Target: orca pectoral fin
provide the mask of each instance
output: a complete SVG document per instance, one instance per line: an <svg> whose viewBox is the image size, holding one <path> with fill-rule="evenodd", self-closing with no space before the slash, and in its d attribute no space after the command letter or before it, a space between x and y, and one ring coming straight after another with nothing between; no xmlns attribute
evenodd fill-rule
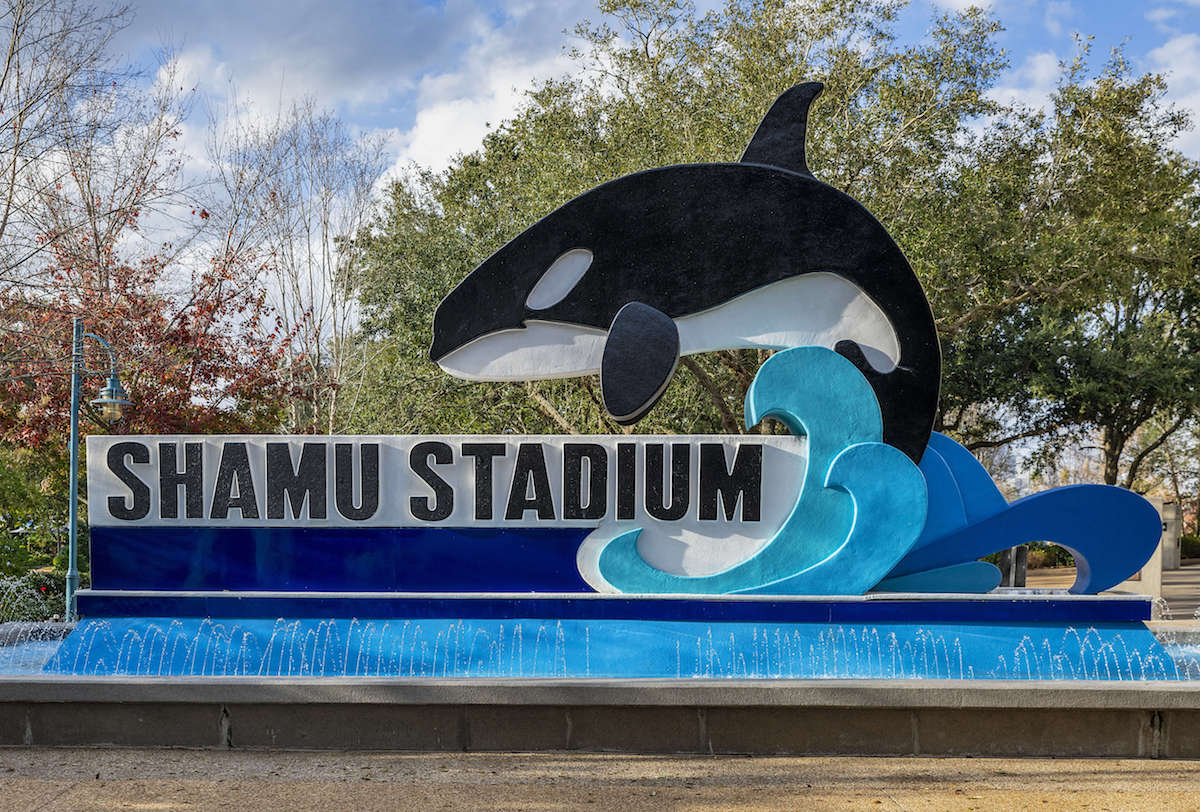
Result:
<svg viewBox="0 0 1200 812"><path fill-rule="evenodd" d="M618 311L609 329L601 364L601 393L606 411L618 424L627 425L637 422L655 404L665 391L678 361L680 346L678 331L671 317L652 307L639 302L630 302Z"/></svg>

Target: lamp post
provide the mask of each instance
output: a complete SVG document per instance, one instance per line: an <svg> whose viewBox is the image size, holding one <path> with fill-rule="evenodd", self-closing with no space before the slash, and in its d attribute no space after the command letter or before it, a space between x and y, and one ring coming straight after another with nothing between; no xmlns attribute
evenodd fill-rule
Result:
<svg viewBox="0 0 1200 812"><path fill-rule="evenodd" d="M108 353L110 363L107 383L100 391L98 398L93 399L89 402L98 409L100 418L108 426L122 419L125 407L131 405L119 380L115 356L106 340L97 334L84 332L82 318L75 318L73 322L72 371L69 454L70 466L69 497L69 522L68 569L66 579L66 622L76 621L75 594L79 586L78 553L78 480L79 456L79 418L82 378L88 374L102 374L89 371L84 366L84 338L91 338L98 342Z"/></svg>

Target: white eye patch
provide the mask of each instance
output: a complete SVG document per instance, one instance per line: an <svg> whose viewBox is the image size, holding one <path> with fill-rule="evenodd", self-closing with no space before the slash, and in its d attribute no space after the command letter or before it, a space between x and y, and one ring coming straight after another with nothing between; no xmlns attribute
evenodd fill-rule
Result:
<svg viewBox="0 0 1200 812"><path fill-rule="evenodd" d="M593 258L592 252L582 248L577 248L568 251L558 257L543 274L527 296L526 305L533 310L540 310L548 308L562 301L578 283L591 265Z"/></svg>

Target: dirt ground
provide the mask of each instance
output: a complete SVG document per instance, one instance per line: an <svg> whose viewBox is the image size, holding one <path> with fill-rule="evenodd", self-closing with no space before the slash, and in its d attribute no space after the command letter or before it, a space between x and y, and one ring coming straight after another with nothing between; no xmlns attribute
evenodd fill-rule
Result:
<svg viewBox="0 0 1200 812"><path fill-rule="evenodd" d="M755 809L788 810L1079 810L1200 810L1200 762L1115 760L796 757L686 757L557 753L519 754L294 753L158 750L59 750L29 748L0 750L0 809L29 810L274 810L509 809L698 810Z"/></svg>

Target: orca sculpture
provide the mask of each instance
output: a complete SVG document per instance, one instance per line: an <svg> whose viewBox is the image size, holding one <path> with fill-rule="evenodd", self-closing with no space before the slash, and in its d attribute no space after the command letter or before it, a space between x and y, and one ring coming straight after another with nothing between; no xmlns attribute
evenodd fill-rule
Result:
<svg viewBox="0 0 1200 812"><path fill-rule="evenodd" d="M787 90L772 105L738 163L676 165L632 174L594 188L550 213L483 262L446 296L435 313L431 359L452 375L471 380L530 380L600 373L604 405L615 421L626 424L638 421L664 393L680 355L724 349L828 346L853 362L871 384L882 410L884 440L919 462L931 432L939 389L941 357L930 307L914 272L886 230L859 202L810 175L804 145L808 111L823 85L809 82Z"/></svg>

